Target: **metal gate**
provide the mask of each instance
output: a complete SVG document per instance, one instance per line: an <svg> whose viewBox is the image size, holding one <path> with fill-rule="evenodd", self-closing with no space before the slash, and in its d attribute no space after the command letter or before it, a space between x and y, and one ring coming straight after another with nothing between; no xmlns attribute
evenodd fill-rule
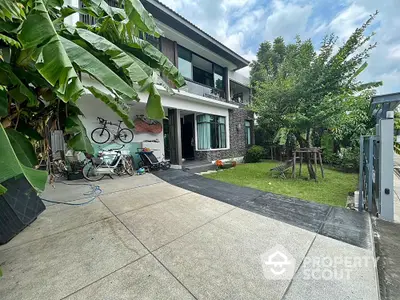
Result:
<svg viewBox="0 0 400 300"><path fill-rule="evenodd" d="M376 119L375 135L371 136L360 136L360 159L359 182L359 197L358 208L361 212L364 208L371 212L386 220L390 221L394 221L394 188L393 175L394 119L394 111L400 102L400 93L395 94L383 95L373 97L371 103L371 110Z"/></svg>
<svg viewBox="0 0 400 300"><path fill-rule="evenodd" d="M363 209L367 209L370 213L380 213L379 208L380 208L379 193L379 136L360 136L360 163L359 186L359 212Z"/></svg>

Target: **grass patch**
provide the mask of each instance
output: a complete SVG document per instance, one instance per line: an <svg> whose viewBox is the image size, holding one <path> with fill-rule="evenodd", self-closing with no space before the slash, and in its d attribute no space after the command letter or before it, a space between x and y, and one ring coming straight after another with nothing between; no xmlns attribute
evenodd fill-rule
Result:
<svg viewBox="0 0 400 300"><path fill-rule="evenodd" d="M302 178L291 179L291 169L287 174L287 179L280 178L270 172L270 169L275 167L280 163L275 161L269 161L267 162L242 164L234 168L215 173L204 175L205 177L233 184L257 189L265 191L289 196L320 203L336 206L345 206L348 193L357 189L358 174L350 173L345 173L325 167L325 179L322 179L319 168L318 171L318 182L307 179L308 174L307 167L303 163ZM298 174L299 167L297 165L296 172Z"/></svg>

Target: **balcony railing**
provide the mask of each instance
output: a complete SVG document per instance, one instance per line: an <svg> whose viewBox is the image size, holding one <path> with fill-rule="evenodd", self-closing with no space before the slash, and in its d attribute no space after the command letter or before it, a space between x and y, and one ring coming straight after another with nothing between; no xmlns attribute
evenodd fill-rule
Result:
<svg viewBox="0 0 400 300"><path fill-rule="evenodd" d="M188 84L182 89L190 93L216 100L226 101L226 99L225 92L221 90L197 83L192 81L186 80L186 84Z"/></svg>

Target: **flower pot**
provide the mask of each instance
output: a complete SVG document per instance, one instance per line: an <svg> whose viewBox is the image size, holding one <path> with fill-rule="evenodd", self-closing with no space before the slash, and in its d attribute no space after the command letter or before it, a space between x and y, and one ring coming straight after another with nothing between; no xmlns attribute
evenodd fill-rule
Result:
<svg viewBox="0 0 400 300"><path fill-rule="evenodd" d="M0 196L0 245L7 243L9 241L31 223L44 211L46 207L38 196L36 192L25 178L26 177L21 177L17 178L11 178L1 184L7 188L7 192Z"/></svg>

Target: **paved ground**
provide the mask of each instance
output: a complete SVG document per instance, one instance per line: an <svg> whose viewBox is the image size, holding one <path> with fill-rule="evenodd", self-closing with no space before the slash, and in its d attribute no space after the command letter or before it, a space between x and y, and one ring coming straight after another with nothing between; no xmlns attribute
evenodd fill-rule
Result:
<svg viewBox="0 0 400 300"><path fill-rule="evenodd" d="M304 203L299 200L260 193L256 195L254 190L235 190L233 186L219 185L194 176L172 171L161 173L170 183L150 174L115 180L103 180L100 184L104 192L97 200L86 206L49 205L44 213L28 228L10 242L0 247L0 262L4 275L0 280L0 299L237 299L378 299L378 288L373 248L364 216L348 219L348 212ZM267 279L265 253L278 246L294 264L295 278L284 280ZM51 200L83 202L88 187L57 184L56 190L48 188L43 196ZM344 243L341 231L348 231L351 238Z"/></svg>
<svg viewBox="0 0 400 300"><path fill-rule="evenodd" d="M381 295L381 300L392 300L399 299L400 295L400 254L399 250L400 240L400 173L400 156L395 153L394 158L395 169L399 169L394 173L394 185L395 195L394 199L395 203L395 223L387 222L379 219L373 218L374 237L376 252L376 256L379 257L378 264L378 270Z"/></svg>

